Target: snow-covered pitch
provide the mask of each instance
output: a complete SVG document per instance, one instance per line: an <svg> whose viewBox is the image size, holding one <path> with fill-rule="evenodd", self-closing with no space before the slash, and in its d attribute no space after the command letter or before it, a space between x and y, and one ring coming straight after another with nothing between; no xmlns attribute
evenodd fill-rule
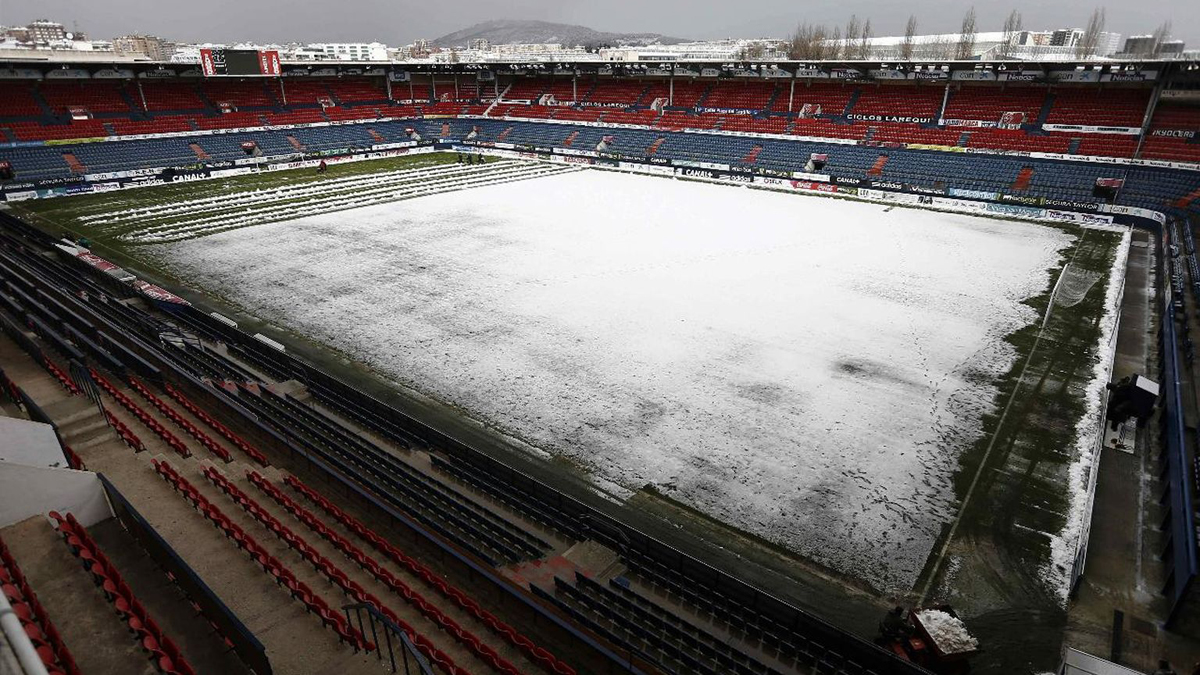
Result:
<svg viewBox="0 0 1200 675"><path fill-rule="evenodd" d="M1017 358L1002 336L1041 319L1020 301L1048 290L1049 274L1073 234L1038 225L589 170L257 226L156 248L181 276L243 304L246 310L342 349L403 383L453 404L554 454L568 456L591 471L598 485L619 495L648 485L723 521L890 591L910 590L942 526L955 516L952 480L961 453L981 434L981 415L993 405L995 381Z"/></svg>

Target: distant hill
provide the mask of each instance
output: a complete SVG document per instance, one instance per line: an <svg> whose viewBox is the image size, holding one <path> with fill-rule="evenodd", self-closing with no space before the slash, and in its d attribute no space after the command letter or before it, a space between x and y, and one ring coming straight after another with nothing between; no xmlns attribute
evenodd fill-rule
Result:
<svg viewBox="0 0 1200 675"><path fill-rule="evenodd" d="M616 33L597 31L584 26L526 20L494 20L480 23L459 31L448 34L433 41L434 46L446 48L466 46L470 40L485 39L494 45L520 43L554 43L570 46L580 45L590 47L605 45L620 46L643 46L655 44L675 44L687 41L654 33Z"/></svg>

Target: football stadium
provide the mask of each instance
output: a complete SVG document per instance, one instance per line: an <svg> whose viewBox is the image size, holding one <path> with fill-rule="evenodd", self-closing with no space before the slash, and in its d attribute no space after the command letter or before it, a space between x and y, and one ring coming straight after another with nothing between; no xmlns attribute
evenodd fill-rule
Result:
<svg viewBox="0 0 1200 675"><path fill-rule="evenodd" d="M832 60L300 63L269 50L201 48L198 63L0 60L0 423L0 576L7 662L28 675L288 673L762 675L1136 673L1169 659L1182 673L1200 658L1198 382L1193 366L1200 282L1194 228L1200 224L1200 64L1189 59L899 62Z"/></svg>

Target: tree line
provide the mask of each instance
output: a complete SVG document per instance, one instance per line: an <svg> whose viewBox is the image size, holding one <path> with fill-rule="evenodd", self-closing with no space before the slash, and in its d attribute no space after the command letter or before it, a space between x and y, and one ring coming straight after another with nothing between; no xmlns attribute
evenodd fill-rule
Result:
<svg viewBox="0 0 1200 675"><path fill-rule="evenodd" d="M871 41L874 36L870 19L861 20L852 14L844 27L804 22L800 23L789 37L789 57L798 60L868 60L871 56ZM977 38L976 13L973 5L964 13L958 35L943 35L917 42L918 21L915 15L910 15L907 21L903 38L898 49L899 58L909 60L920 51L920 58L968 60L974 58ZM1074 45L1075 57L1085 59L1096 54L1100 36L1105 30L1105 8L1099 7L1092 11L1082 35ZM1024 32L1022 15L1013 9L1004 22L1002 43L997 47L997 57L1010 58L1014 55L1020 35ZM1149 53L1157 54L1169 36L1171 25L1169 21L1159 26L1148 49Z"/></svg>

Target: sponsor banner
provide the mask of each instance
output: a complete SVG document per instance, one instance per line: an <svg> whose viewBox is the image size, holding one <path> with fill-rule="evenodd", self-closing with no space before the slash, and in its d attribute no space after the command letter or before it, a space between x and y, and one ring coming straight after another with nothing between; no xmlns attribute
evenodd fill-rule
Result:
<svg viewBox="0 0 1200 675"><path fill-rule="evenodd" d="M135 75L133 71L128 69L120 69L109 68L96 71L93 76L94 79L133 79Z"/></svg>
<svg viewBox="0 0 1200 675"><path fill-rule="evenodd" d="M1151 136L1162 137L1182 138L1189 139L1196 138L1197 134L1197 130L1191 129L1156 129L1151 131Z"/></svg>
<svg viewBox="0 0 1200 675"><path fill-rule="evenodd" d="M952 146L932 144L917 144L910 143L906 144L901 144L903 148L921 150L933 150L943 152L964 152L966 149L960 146Z"/></svg>
<svg viewBox="0 0 1200 675"><path fill-rule="evenodd" d="M1003 72L998 74L997 79L1003 82L1037 82L1042 80L1044 76L1041 71L1022 71L1010 72Z"/></svg>
<svg viewBox="0 0 1200 675"><path fill-rule="evenodd" d="M112 270L119 269L116 265L87 251L81 251L76 257L83 262L102 272L108 272Z"/></svg>
<svg viewBox="0 0 1200 675"><path fill-rule="evenodd" d="M1135 72L1115 72L1103 74L1100 79L1101 82L1143 82L1154 81L1158 79L1158 71L1153 71L1144 70Z"/></svg>
<svg viewBox="0 0 1200 675"><path fill-rule="evenodd" d="M840 185L859 186L865 182L861 179L850 177L837 176L832 179L836 184Z"/></svg>
<svg viewBox="0 0 1200 675"><path fill-rule="evenodd" d="M719 174L715 170L687 167L676 167L675 174L679 176L691 178L698 178L713 179L717 178Z"/></svg>
<svg viewBox="0 0 1200 675"><path fill-rule="evenodd" d="M1089 213L1084 213L1072 211L1063 211L1052 209L1043 209L1042 217L1051 221L1072 223L1085 226L1090 225L1111 225L1113 221L1112 216Z"/></svg>
<svg viewBox="0 0 1200 675"><path fill-rule="evenodd" d="M826 193L834 193L838 192L838 186L832 184L813 181L793 180L789 182L793 189L797 190Z"/></svg>
<svg viewBox="0 0 1200 675"><path fill-rule="evenodd" d="M191 306L186 300L156 285L140 280L135 280L132 284L133 287L144 295L154 300L158 301Z"/></svg>
<svg viewBox="0 0 1200 675"><path fill-rule="evenodd" d="M1105 206L1105 210L1111 213L1151 219L1161 224L1165 223L1167 217L1163 213L1138 207L1133 207L1118 205Z"/></svg>
<svg viewBox="0 0 1200 675"><path fill-rule="evenodd" d="M967 119L944 119L939 120L940 124L944 126L957 127L984 128L996 128L999 124L995 121L991 121Z"/></svg>
<svg viewBox="0 0 1200 675"><path fill-rule="evenodd" d="M1048 76L1051 81L1059 82L1082 83L1095 83L1100 81L1099 73L1093 70L1073 70L1069 71L1051 71Z"/></svg>
<svg viewBox="0 0 1200 675"><path fill-rule="evenodd" d="M1140 128L1134 127L1126 127L1083 125L1044 124L1042 128L1047 131L1083 133L1088 134L1109 134L1132 135L1139 135L1141 132Z"/></svg>
<svg viewBox="0 0 1200 675"><path fill-rule="evenodd" d="M984 210L991 213L997 213L1005 215L1026 218L1036 218L1042 215L1043 209L1019 205L1004 204L992 202L984 202Z"/></svg>
<svg viewBox="0 0 1200 675"><path fill-rule="evenodd" d="M992 200L996 199L998 195L994 192L954 188L949 188L948 191L949 196L966 198L967 199Z"/></svg>
<svg viewBox="0 0 1200 675"><path fill-rule="evenodd" d="M6 201L15 202L38 198L38 192L33 190L23 190L21 191L6 192L4 196Z"/></svg>
<svg viewBox="0 0 1200 675"><path fill-rule="evenodd" d="M553 148L553 153L572 156L577 156L596 157L596 151L574 149L576 148Z"/></svg>
<svg viewBox="0 0 1200 675"><path fill-rule="evenodd" d="M792 177L792 172L766 168L757 168L755 171L758 175L775 177L783 179Z"/></svg>
<svg viewBox="0 0 1200 675"><path fill-rule="evenodd" d="M222 74L224 70L223 50L216 50L218 54L214 54L214 49L199 49L199 54L201 70L205 77L210 77L218 74L218 68Z"/></svg>
<svg viewBox="0 0 1200 675"><path fill-rule="evenodd" d="M959 70L952 73L951 79L955 81L993 81L997 79L996 75L993 71L987 70L975 71Z"/></svg>
<svg viewBox="0 0 1200 675"><path fill-rule="evenodd" d="M846 116L848 120L857 121L865 121L924 124L934 122L932 117L905 116L897 115L875 115L853 114L853 113Z"/></svg>
<svg viewBox="0 0 1200 675"><path fill-rule="evenodd" d="M36 69L22 68L17 69L13 68L4 68L0 70L0 79L33 79L38 80L43 79L42 72Z"/></svg>
<svg viewBox="0 0 1200 675"><path fill-rule="evenodd" d="M43 141L42 144L46 146L53 146L90 143L102 142L108 139L105 137L87 137L85 138L61 139L52 139Z"/></svg>
<svg viewBox="0 0 1200 675"><path fill-rule="evenodd" d="M906 80L906 73L892 69L872 69L868 71L868 75L875 79L882 80Z"/></svg>
<svg viewBox="0 0 1200 675"><path fill-rule="evenodd" d="M797 78L807 78L811 79L815 78L820 79L827 79L831 76L826 72L818 68L802 68L797 70L795 74Z"/></svg>
<svg viewBox="0 0 1200 675"><path fill-rule="evenodd" d="M858 79L862 77L863 73L857 69L851 68L833 68L828 72L828 77L832 79Z"/></svg>
<svg viewBox="0 0 1200 675"><path fill-rule="evenodd" d="M908 190L914 193L918 194L939 196L947 194L945 188L923 186L908 184L906 184Z"/></svg>
<svg viewBox="0 0 1200 675"><path fill-rule="evenodd" d="M1160 98L1164 100L1189 101L1200 101L1200 90L1164 89L1160 94Z"/></svg>
<svg viewBox="0 0 1200 675"><path fill-rule="evenodd" d="M91 75L87 70L81 69L72 69L64 67L65 68L50 70L45 74L45 79L90 79Z"/></svg>
<svg viewBox="0 0 1200 675"><path fill-rule="evenodd" d="M869 181L868 184L870 188L887 190L900 191L904 189L905 185L902 183L894 181Z"/></svg>
<svg viewBox="0 0 1200 675"><path fill-rule="evenodd" d="M760 112L760 110L739 108L724 108L702 107L697 107L697 111L701 113L739 114L748 115L752 115Z"/></svg>
<svg viewBox="0 0 1200 675"><path fill-rule="evenodd" d="M999 200L1006 203L1013 203L1037 206L1043 205L1043 199L1040 197L1028 195L1014 195L1001 193L999 196Z"/></svg>
<svg viewBox="0 0 1200 675"><path fill-rule="evenodd" d="M1102 205L1097 202L1089 202L1065 199L1047 198L1043 198L1041 203L1045 206L1060 209L1067 209L1081 211L1100 211Z"/></svg>

